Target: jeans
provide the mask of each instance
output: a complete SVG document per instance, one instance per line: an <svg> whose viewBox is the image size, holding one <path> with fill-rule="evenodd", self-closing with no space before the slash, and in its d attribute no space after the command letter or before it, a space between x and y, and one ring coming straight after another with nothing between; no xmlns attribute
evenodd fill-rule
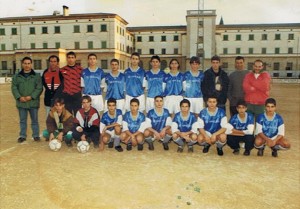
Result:
<svg viewBox="0 0 300 209"><path fill-rule="evenodd" d="M20 127L20 132L19 136L25 138L26 138L27 134L27 120L28 112L29 112L31 120L32 135L33 139L35 137L39 137L39 131L38 114L38 108L29 108L31 109L24 108L20 108L19 106L18 111L19 109Z"/></svg>

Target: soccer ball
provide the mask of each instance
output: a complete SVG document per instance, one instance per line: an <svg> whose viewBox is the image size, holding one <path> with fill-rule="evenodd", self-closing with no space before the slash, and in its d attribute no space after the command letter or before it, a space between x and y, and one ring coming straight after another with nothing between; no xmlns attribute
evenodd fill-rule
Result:
<svg viewBox="0 0 300 209"><path fill-rule="evenodd" d="M52 151L58 151L61 147L62 146L61 142L57 139L54 139L49 142L49 146Z"/></svg>
<svg viewBox="0 0 300 209"><path fill-rule="evenodd" d="M85 153L89 150L90 146L88 142L86 141L81 141L77 143L77 150L81 153Z"/></svg>

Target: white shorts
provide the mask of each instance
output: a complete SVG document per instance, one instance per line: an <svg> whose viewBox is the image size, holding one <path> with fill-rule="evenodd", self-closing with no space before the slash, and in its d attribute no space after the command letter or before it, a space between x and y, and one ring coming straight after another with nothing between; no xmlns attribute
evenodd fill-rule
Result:
<svg viewBox="0 0 300 209"><path fill-rule="evenodd" d="M154 109L155 105L154 104L154 98L151 98L147 97L146 100L146 112L151 111L149 110Z"/></svg>
<svg viewBox="0 0 300 209"><path fill-rule="evenodd" d="M118 99L120 100L115 100L117 101L116 108L121 110L123 115L125 112L125 99ZM105 100L105 103L104 112L108 111L107 102L107 100Z"/></svg>
<svg viewBox="0 0 300 209"><path fill-rule="evenodd" d="M132 97L128 95L126 95L125 100L125 109L126 111L130 111L130 103L131 99L135 98L139 100L140 104L139 107L139 111L142 112L145 110L145 95L143 94L138 97Z"/></svg>
<svg viewBox="0 0 300 209"><path fill-rule="evenodd" d="M116 130L109 131L111 130L107 130L104 132L108 134L112 137L110 138L114 138L116 136L115 131Z"/></svg>
<svg viewBox="0 0 300 209"><path fill-rule="evenodd" d="M166 96L165 98L164 107L169 110L170 115L171 114L175 113L180 112L180 103L183 99L184 98L180 95L181 96L170 95L172 96Z"/></svg>
<svg viewBox="0 0 300 209"><path fill-rule="evenodd" d="M203 98L184 98L188 100L189 100L191 104L190 108L190 112L194 113L199 114L200 112L203 108Z"/></svg>
<svg viewBox="0 0 300 209"><path fill-rule="evenodd" d="M103 111L104 108L103 99L102 95L87 95L90 96L92 100L91 105L93 107L99 112Z"/></svg>

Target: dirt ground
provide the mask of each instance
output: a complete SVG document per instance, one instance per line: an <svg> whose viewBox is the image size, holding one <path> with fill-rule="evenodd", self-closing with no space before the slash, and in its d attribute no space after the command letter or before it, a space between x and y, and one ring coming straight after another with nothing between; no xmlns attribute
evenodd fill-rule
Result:
<svg viewBox="0 0 300 209"><path fill-rule="evenodd" d="M186 148L182 154L176 153L176 146L172 143L169 151L164 151L161 144L155 143L155 151L151 152L146 149L141 152L134 150L130 152L126 151L119 153L112 149L105 148L104 152L99 152L93 148L86 154L79 154L75 147L69 149L64 145L59 152L50 151L45 141L35 142L28 137L26 142L17 144L19 129L17 110L10 89L10 84L0 84L0 91L0 164L0 209L7 209L140 209L210 208L214 209L233 208L241 209L252 208L293 209L300 208L300 157L299 142L300 84L273 84L271 96L277 99L278 112L283 116L286 126L286 137L291 141L292 147L289 151L280 151L278 158L272 158L270 149L266 149L264 157L256 157L256 150L252 151L249 157L233 155L231 150L226 146L222 157L217 155L215 147L212 147L209 153L203 155L201 147L196 146L193 154L187 153ZM39 111L41 131L45 128L45 111L43 105ZM28 136L31 136L30 125L28 131Z"/></svg>

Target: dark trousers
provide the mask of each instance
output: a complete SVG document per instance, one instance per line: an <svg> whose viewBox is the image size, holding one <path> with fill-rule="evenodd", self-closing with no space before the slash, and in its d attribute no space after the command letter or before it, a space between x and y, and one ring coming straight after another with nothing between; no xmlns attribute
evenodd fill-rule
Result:
<svg viewBox="0 0 300 209"><path fill-rule="evenodd" d="M75 95L70 95L66 93L62 93L61 96L64 100L65 104L65 108L72 114L75 116L77 111L82 107L81 102L82 95L80 91L79 93L73 94Z"/></svg>
<svg viewBox="0 0 300 209"><path fill-rule="evenodd" d="M238 114L236 107L237 106L230 106L230 113L231 117L236 114Z"/></svg>
<svg viewBox="0 0 300 209"><path fill-rule="evenodd" d="M239 136L227 135L227 143L230 148L235 149L239 149L240 147L239 143L242 142L246 143L245 144L245 150L246 150L250 151L254 146L254 136L252 135Z"/></svg>
<svg viewBox="0 0 300 209"><path fill-rule="evenodd" d="M81 137L84 133L85 134L86 138L89 143L92 141L94 145L99 145L99 140L100 134L98 129L94 131L88 132L87 131L79 132L74 128L73 130L72 137L77 141L81 141Z"/></svg>

